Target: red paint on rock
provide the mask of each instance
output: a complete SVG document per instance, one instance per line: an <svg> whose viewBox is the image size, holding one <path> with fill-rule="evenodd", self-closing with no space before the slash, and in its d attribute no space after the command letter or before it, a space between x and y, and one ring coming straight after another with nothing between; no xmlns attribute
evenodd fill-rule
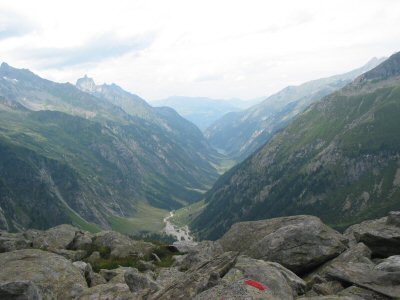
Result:
<svg viewBox="0 0 400 300"><path fill-rule="evenodd" d="M262 291L267 290L267 287L259 282L252 280L245 280L244 283L250 286L252 286Z"/></svg>

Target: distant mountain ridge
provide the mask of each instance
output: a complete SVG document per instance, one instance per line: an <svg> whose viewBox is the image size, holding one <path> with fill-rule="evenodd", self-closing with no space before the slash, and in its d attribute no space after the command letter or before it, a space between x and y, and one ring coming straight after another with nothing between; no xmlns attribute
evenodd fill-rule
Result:
<svg viewBox="0 0 400 300"><path fill-rule="evenodd" d="M350 82L363 73L373 68L386 59L384 58L378 59L373 57L365 66L343 74L315 80L296 86L289 86L277 93L269 97L260 103L243 111L236 112L232 112L224 116L205 130L205 136L213 146L220 150L230 157L238 161L242 161L254 152L264 144L277 132L287 126L293 118L311 104L318 101L323 97L343 87Z"/></svg>
<svg viewBox="0 0 400 300"><path fill-rule="evenodd" d="M205 190L219 176L211 162L219 160L217 153L210 147L198 128L170 109L166 111L151 107L141 98L125 91L115 85L103 85L99 90L94 83L85 86L85 92L70 84L62 84L43 79L28 70L15 68L3 63L0 70L0 229L17 230L25 228L46 228L62 223L71 223L86 229L96 227L111 228L118 225L121 219L134 216L140 203L169 210L197 200L202 196L199 190Z"/></svg>
<svg viewBox="0 0 400 300"><path fill-rule="evenodd" d="M317 216L334 227L341 229L364 219L383 216L389 211L400 208L400 62L400 52L393 55L378 66L355 79L351 84L325 97L302 113L286 128L276 135L256 153L223 175L206 195L205 200L207 205L204 211L193 221L192 226L202 238L214 239L219 237L234 223L238 221L260 219L299 214L309 214Z"/></svg>
<svg viewBox="0 0 400 300"><path fill-rule="evenodd" d="M154 105L159 106L167 106L174 109L182 116L196 125L202 130L204 130L221 117L227 113L232 112L239 111L252 105L255 101L245 101L238 99L215 99L204 97L171 96L171 97L153 102Z"/></svg>

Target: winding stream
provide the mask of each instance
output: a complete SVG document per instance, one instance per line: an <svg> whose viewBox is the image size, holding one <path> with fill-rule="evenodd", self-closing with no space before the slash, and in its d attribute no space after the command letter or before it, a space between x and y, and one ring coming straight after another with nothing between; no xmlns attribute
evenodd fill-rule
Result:
<svg viewBox="0 0 400 300"><path fill-rule="evenodd" d="M177 241L194 242L194 240L190 233L190 231L187 225L183 227L179 227L171 223L170 220L174 215L174 211L171 211L169 216L165 217L164 220L165 225L164 232L168 235L175 237Z"/></svg>

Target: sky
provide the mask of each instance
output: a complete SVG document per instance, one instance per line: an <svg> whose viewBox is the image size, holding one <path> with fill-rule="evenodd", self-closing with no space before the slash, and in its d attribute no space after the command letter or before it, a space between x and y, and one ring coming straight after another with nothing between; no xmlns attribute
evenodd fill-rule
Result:
<svg viewBox="0 0 400 300"><path fill-rule="evenodd" d="M0 60L19 68L27 68L41 76L54 81L75 83L77 79L85 74L95 79L96 83L115 83L127 90L151 101L175 95L250 99L265 97L289 85L297 85L306 81L345 72L361 66L373 57L388 56L400 50L400 1L396 0L236 0L145 0L83 1L1 0L0 5Z"/></svg>

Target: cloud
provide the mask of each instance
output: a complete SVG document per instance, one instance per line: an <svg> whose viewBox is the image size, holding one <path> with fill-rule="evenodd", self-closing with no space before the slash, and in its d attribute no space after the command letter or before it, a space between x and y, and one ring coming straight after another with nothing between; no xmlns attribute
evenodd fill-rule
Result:
<svg viewBox="0 0 400 300"><path fill-rule="evenodd" d="M102 61L106 59L118 57L128 53L137 53L151 46L155 38L155 34L149 33L134 37L121 39L116 37L116 35L111 33L106 33L92 38L80 46L62 48L52 47L25 49L17 53L21 57L25 59L35 60L37 65L43 69L59 68Z"/></svg>
<svg viewBox="0 0 400 300"><path fill-rule="evenodd" d="M26 17L9 11L0 11L0 40L8 39L9 38L22 36L27 34L33 31L35 26L33 25L31 21L27 20Z"/></svg>

